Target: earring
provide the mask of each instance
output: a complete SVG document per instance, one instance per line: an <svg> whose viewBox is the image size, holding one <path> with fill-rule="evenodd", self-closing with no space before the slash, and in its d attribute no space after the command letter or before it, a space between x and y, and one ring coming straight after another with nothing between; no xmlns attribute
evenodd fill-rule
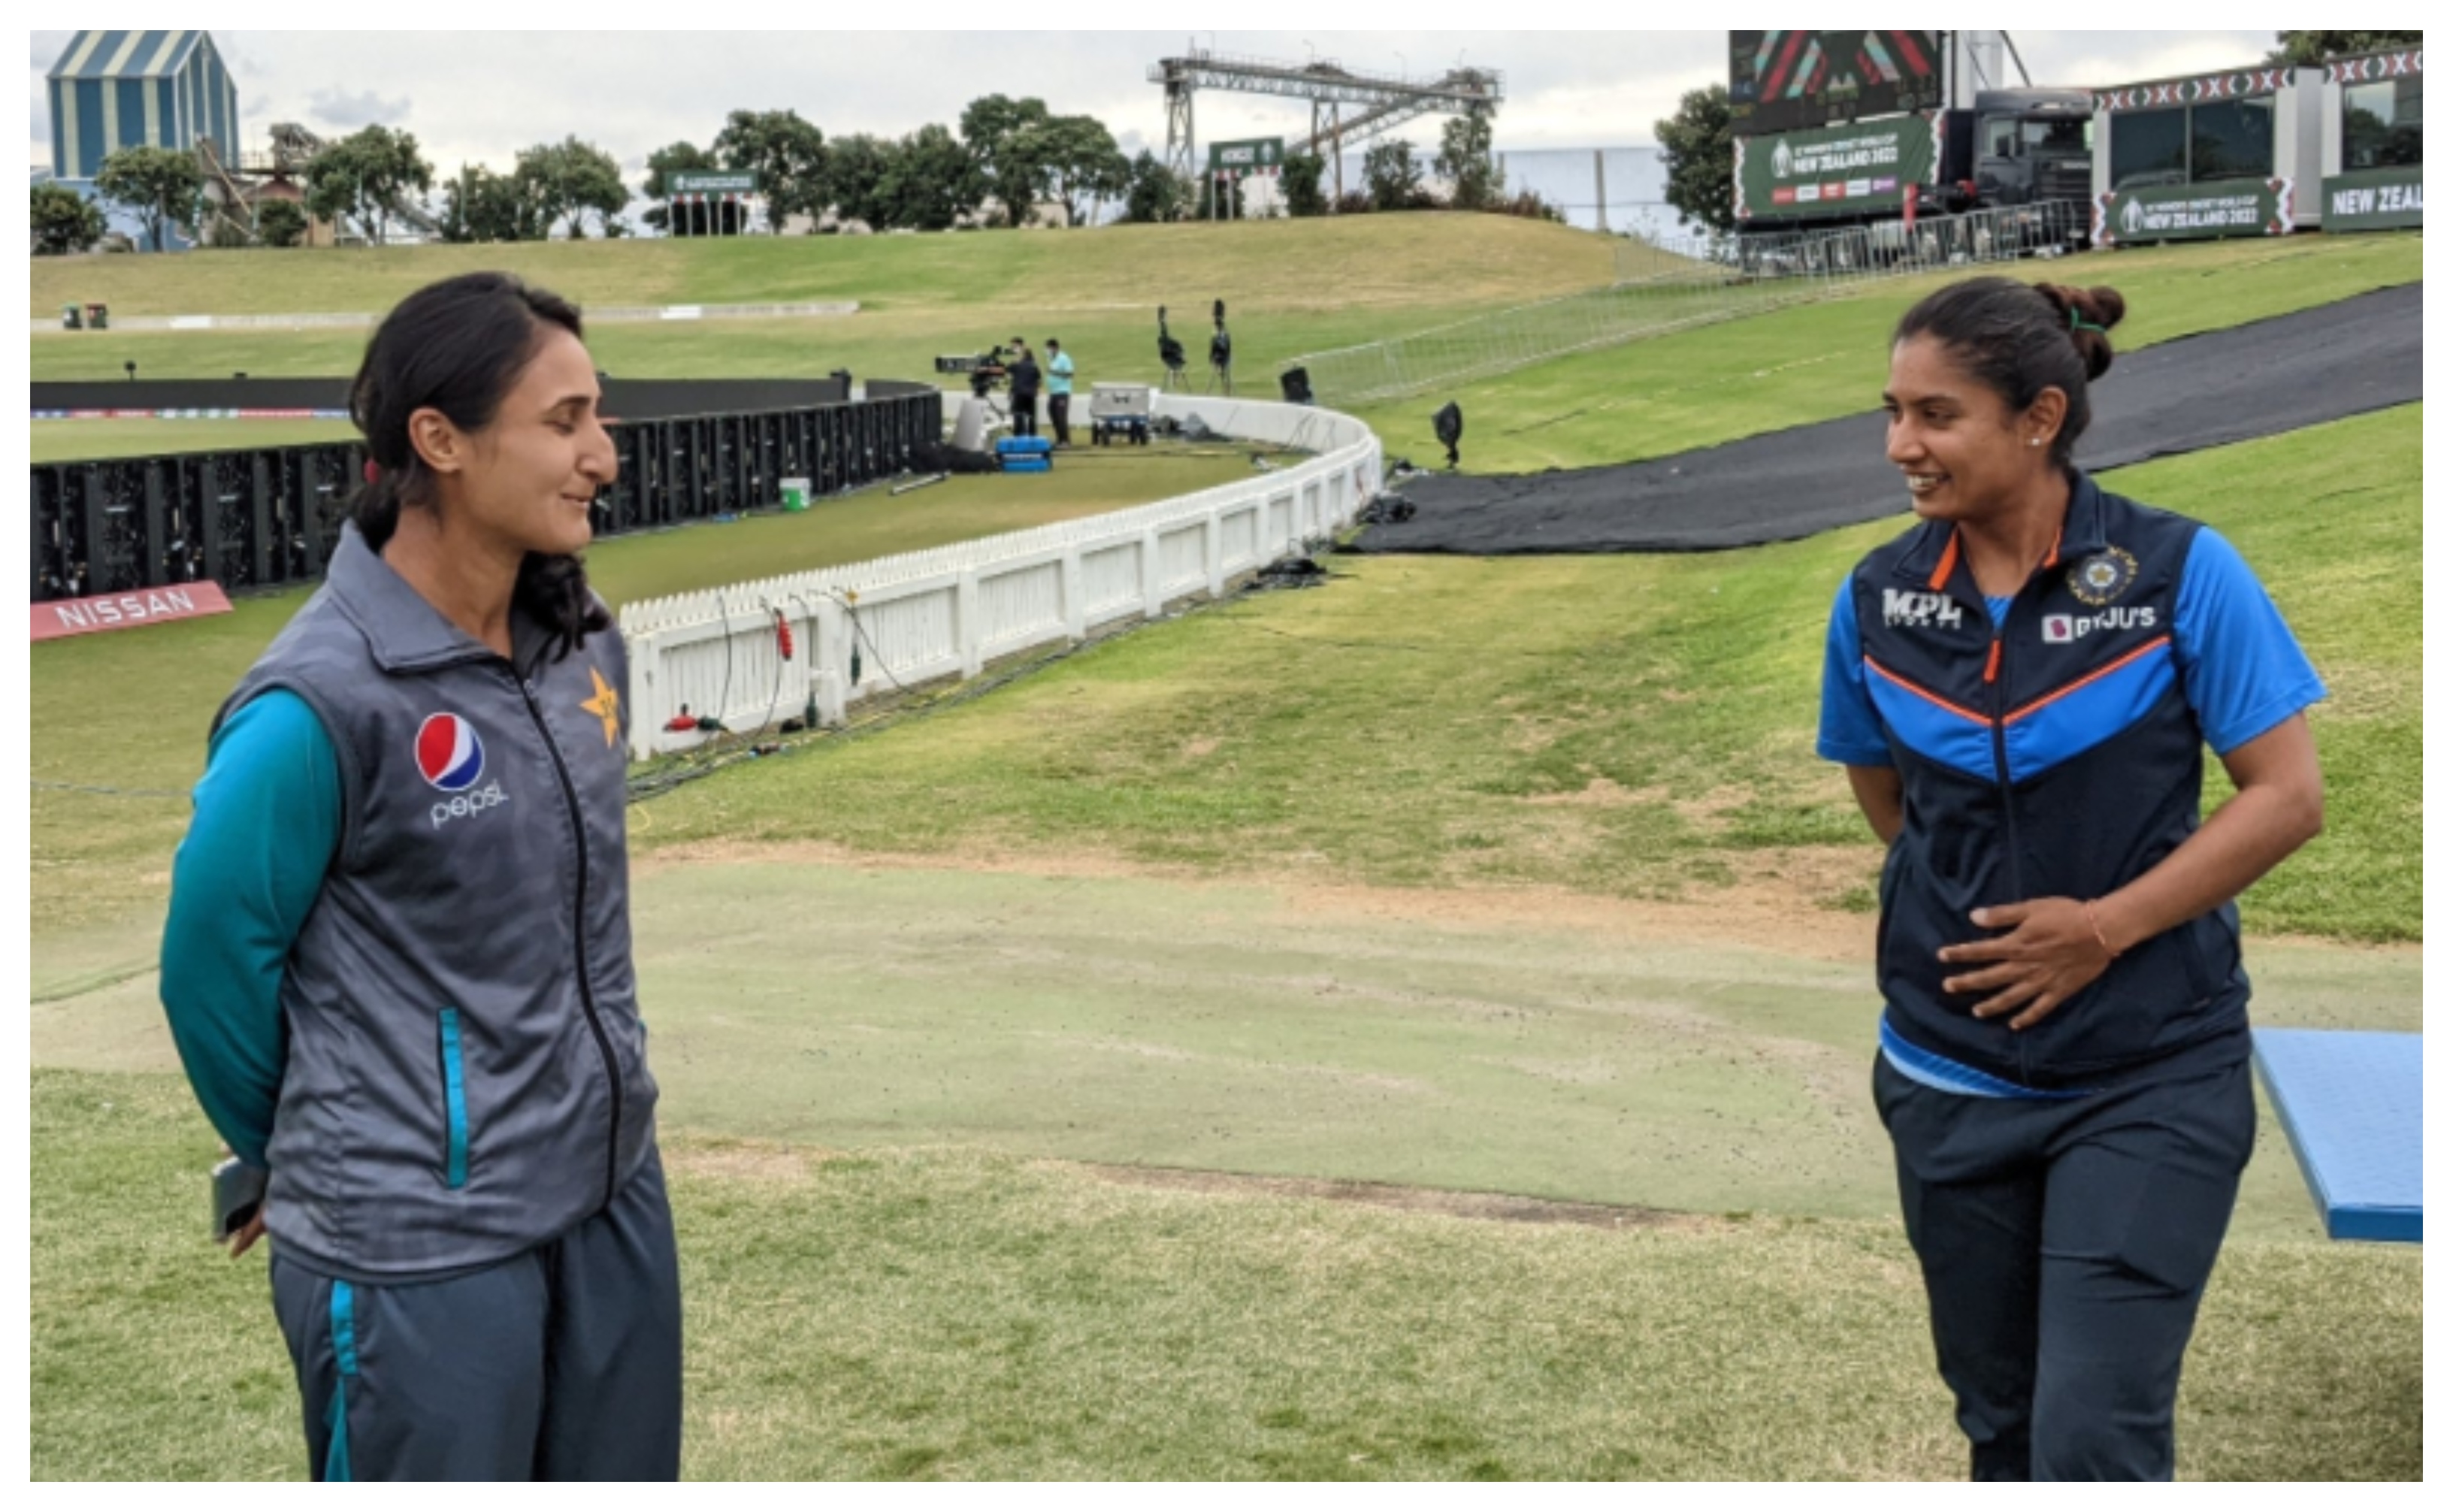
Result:
<svg viewBox="0 0 2453 1512"><path fill-rule="evenodd" d="M2031 448L2042 446L2042 438L2030 437L2028 444Z"/></svg>

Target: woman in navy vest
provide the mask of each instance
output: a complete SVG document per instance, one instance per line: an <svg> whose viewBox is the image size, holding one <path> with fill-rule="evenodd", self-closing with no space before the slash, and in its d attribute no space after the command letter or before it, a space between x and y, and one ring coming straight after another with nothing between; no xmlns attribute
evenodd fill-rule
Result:
<svg viewBox="0 0 2453 1512"><path fill-rule="evenodd" d="M2321 830L2323 788L2304 710L2324 689L2264 589L2229 543L2202 524L2107 493L2072 462L2124 305L2118 292L1981 278L1947 287L1912 308L1896 328L1887 389L1888 447L1921 524L1861 561L1836 598L1828 636L1819 753L1845 766L1858 804L1888 849L1882 876L1876 976L1885 1001L1873 1089L1894 1148L1905 1225L1925 1279L1935 1347L1979 1479L2166 1479L2173 1473L2172 1419L2182 1361L2253 1142L2255 1120L2235 897ZM2238 791L2201 824L2204 750L2212 747Z"/></svg>
<svg viewBox="0 0 2453 1512"><path fill-rule="evenodd" d="M574 554L591 540L593 501L618 466L575 308L505 274L474 273L408 297L374 332L351 396L369 468L324 582L224 705L173 873L160 990L176 1044L205 1113L265 1191L260 1213L232 1238L237 1254L269 1233L272 1297L301 1386L310 1472L318 1479L669 1479L679 1472L682 1321L673 1233L659 1159L630 947L624 826L628 673L621 641Z"/></svg>

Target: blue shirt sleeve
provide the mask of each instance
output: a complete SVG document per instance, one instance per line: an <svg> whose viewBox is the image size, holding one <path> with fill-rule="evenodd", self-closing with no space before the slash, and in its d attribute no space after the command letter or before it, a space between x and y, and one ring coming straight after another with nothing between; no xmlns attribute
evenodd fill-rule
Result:
<svg viewBox="0 0 2453 1512"><path fill-rule="evenodd" d="M2185 564L2175 610L2174 647L2187 698L2212 748L2221 756L2262 735L2326 695L2325 687L2265 590L2234 547L2212 528L2200 528Z"/></svg>
<svg viewBox="0 0 2453 1512"><path fill-rule="evenodd" d="M1895 764L1866 686L1851 583L1844 578L1831 611L1826 645L1817 751L1825 760L1852 766L1888 767Z"/></svg>
<svg viewBox="0 0 2453 1512"><path fill-rule="evenodd" d="M341 779L335 748L313 709L296 694L275 689L249 702L222 725L210 746L207 770L193 792L193 819L175 857L161 958L160 995L176 1046L199 1103L218 1133L240 1160L264 1168L287 1053L278 992L290 949L316 901L336 848L341 827Z"/></svg>

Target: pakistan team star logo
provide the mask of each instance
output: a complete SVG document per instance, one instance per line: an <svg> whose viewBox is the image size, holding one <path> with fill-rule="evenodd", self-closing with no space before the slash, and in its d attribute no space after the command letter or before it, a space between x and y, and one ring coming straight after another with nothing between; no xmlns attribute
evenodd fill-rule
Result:
<svg viewBox="0 0 2453 1512"><path fill-rule="evenodd" d="M594 697L581 702L581 708L602 720L606 743L609 749L619 739L621 704L619 696L592 665L589 669L594 687Z"/></svg>

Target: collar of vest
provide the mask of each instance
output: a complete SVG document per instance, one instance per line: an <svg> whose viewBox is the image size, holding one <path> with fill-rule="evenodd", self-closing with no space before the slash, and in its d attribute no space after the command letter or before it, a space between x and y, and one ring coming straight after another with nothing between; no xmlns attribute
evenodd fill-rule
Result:
<svg viewBox="0 0 2453 1512"><path fill-rule="evenodd" d="M340 542L327 567L326 582L340 608L367 638L372 659L387 673L416 672L495 658L498 654L450 623L367 545L355 522L346 522ZM523 649L533 637L526 617L515 608L511 617L515 650Z"/></svg>
<svg viewBox="0 0 2453 1512"><path fill-rule="evenodd" d="M2071 468L2072 492L2051 565L2102 550L2105 545L2106 496L2086 471ZM1895 562L1894 575L1918 581L1934 591L1941 591L1959 566L1958 527L1938 520L1923 523L1912 544Z"/></svg>

